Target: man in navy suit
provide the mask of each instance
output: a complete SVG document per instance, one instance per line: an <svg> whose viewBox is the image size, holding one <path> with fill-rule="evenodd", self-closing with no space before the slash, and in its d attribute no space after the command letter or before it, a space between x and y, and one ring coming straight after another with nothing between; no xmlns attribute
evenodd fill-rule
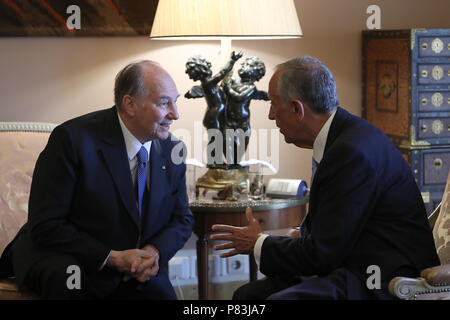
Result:
<svg viewBox="0 0 450 320"><path fill-rule="evenodd" d="M193 225L193 216L189 209L185 183L185 168L179 143L169 132L170 124L179 117L176 103L179 95L175 83L168 73L155 62L142 61L127 66L115 77L115 106L109 109L98 111L70 120L54 129L45 148L38 158L33 176L29 202L29 214L27 222L3 254L3 262L12 261L12 270L20 284L32 289L44 298L54 299L87 298L98 298L177 299L168 277L168 262L190 237ZM78 270L78 283L74 276Z"/></svg>
<svg viewBox="0 0 450 320"><path fill-rule="evenodd" d="M250 225L241 228L221 225L213 225L213 231L228 233L212 235L210 239L231 241L216 246L215 249L232 249L221 256L253 253L262 273L267 275L267 279L255 281L240 288L234 294L235 299L389 299L388 281L397 275L418 276L421 269L439 264L421 195L408 165L391 141L378 129L364 120L351 114L339 107L334 79L328 68L316 59L309 56L291 60L278 66L269 83L269 96L271 103L269 118L275 121L286 141L302 148L313 149L313 170L308 213L301 225L299 238L265 235L249 209L245 212Z"/></svg>

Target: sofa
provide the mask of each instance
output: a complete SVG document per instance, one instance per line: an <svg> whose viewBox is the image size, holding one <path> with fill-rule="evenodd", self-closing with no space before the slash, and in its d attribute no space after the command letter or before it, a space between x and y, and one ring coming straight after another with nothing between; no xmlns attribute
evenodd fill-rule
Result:
<svg viewBox="0 0 450 320"><path fill-rule="evenodd" d="M45 146L48 140L50 133L56 125L49 123L23 122L0 122L0 233L0 253L2 253L7 245L14 237L20 228L27 221L28 205L28 201L33 171L38 156ZM0 300L37 299L37 295L24 288L19 288L14 278L0 279Z"/></svg>

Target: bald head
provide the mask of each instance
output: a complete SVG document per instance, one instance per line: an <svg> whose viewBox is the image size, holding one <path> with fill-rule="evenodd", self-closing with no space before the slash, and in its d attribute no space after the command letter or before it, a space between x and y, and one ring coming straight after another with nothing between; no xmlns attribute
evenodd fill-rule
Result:
<svg viewBox="0 0 450 320"><path fill-rule="evenodd" d="M117 108L121 110L124 95L128 95L138 100L144 99L149 93L149 88L147 87L145 82L147 73L160 73L162 72L167 73L158 63L150 60L144 60L134 63L132 63L123 68L117 75L115 79L114 96L114 101Z"/></svg>
<svg viewBox="0 0 450 320"><path fill-rule="evenodd" d="M120 118L131 133L142 143L155 139L167 139L169 135L169 129L172 122L178 119L177 102L179 95L176 85L171 76L158 64L152 61L145 60L135 63L129 65L119 72L116 78L115 89L115 97L116 105Z"/></svg>

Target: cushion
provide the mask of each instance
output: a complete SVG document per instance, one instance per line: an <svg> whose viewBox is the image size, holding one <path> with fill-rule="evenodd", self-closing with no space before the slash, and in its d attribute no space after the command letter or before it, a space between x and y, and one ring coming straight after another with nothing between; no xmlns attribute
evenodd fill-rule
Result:
<svg viewBox="0 0 450 320"><path fill-rule="evenodd" d="M441 264L450 264L450 171L449 173L446 186L441 204L440 212L433 229L433 233L435 244L440 260Z"/></svg>
<svg viewBox="0 0 450 320"><path fill-rule="evenodd" d="M33 171L38 156L45 146L48 140L50 132L24 131L11 131L0 131L0 176L0 255L6 246L14 237L22 225L26 222L28 211L28 201ZM34 299L38 298L35 294L25 289L20 291L14 278L0 279L0 300ZM27 131L29 125L25 125Z"/></svg>
<svg viewBox="0 0 450 320"><path fill-rule="evenodd" d="M26 222L28 210L28 201L32 175L37 158L39 154L43 149L48 141L49 133L43 132L0 132L0 164L0 254L6 246L14 237L17 233L20 227Z"/></svg>

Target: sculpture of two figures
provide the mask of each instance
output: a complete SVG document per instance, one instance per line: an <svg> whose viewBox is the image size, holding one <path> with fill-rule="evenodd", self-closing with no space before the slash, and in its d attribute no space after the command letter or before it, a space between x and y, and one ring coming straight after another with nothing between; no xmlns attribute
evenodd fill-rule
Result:
<svg viewBox="0 0 450 320"><path fill-rule="evenodd" d="M236 195L230 196L223 196L225 190L235 189L239 190L248 185L246 171L239 164L248 146L250 135L250 103L252 99L269 101L267 92L258 90L254 83L262 78L265 74L265 65L259 58L251 56L245 59L238 71L240 80L233 78L231 74L234 65L243 55L242 51L236 54L233 50L229 61L216 75L212 75L211 63L201 56L194 56L188 59L186 66L186 72L193 81L200 81L200 85L193 86L185 95L186 98L199 98L204 97L207 103L207 108L203 120L203 124L208 132L207 163L209 170L206 174L198 179L196 186L197 197L200 186L204 188L204 194L209 189L216 189L220 191L218 197L226 199L236 199ZM233 184L240 188L232 188Z"/></svg>

